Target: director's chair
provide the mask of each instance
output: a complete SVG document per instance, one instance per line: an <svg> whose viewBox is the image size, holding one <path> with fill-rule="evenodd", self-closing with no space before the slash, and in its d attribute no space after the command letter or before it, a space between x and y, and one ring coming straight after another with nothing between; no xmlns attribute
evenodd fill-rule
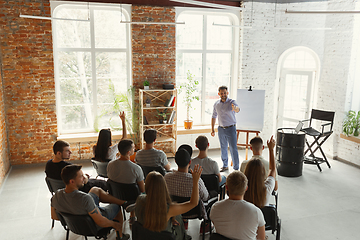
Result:
<svg viewBox="0 0 360 240"><path fill-rule="evenodd" d="M308 148L304 153L304 164L316 164L320 172L322 171L320 164L325 162L330 169L331 167L321 147L324 142L330 137L333 132L332 129L335 112L325 111L313 109L312 110L310 119L304 120L301 122L310 122L308 128L301 129L305 134L313 137L314 140L311 144L306 137L306 144ZM313 120L327 122L321 125L321 133L312 127ZM317 157L315 156L315 152L320 149L323 158ZM329 131L324 131L326 126ZM310 156L305 155L310 151ZM314 151L312 148L315 146Z"/></svg>

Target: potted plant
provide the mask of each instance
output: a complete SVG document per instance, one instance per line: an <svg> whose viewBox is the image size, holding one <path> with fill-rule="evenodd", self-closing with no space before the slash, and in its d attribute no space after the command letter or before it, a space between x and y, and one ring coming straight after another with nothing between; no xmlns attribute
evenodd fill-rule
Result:
<svg viewBox="0 0 360 240"><path fill-rule="evenodd" d="M183 103L185 104L187 111L187 117L185 121L184 119L184 125L185 129L191 129L193 124L193 121L191 120L190 111L193 107L192 104L194 100L199 100L199 96L195 95L194 94L198 85L199 85L199 81L195 80L194 75L190 73L188 69L187 76L187 81L180 85L180 89L179 91L180 93L184 91L185 97L184 95Z"/></svg>
<svg viewBox="0 0 360 240"><path fill-rule="evenodd" d="M343 123L343 133L347 135L348 136L352 134L356 137L359 136L360 124L360 111L356 112L352 110L350 110L347 114L347 115Z"/></svg>
<svg viewBox="0 0 360 240"><path fill-rule="evenodd" d="M159 111L157 108L157 112L159 113L157 113L159 117L159 123L162 124L166 124L167 118L168 113L166 113L167 111L167 109L162 110L164 111Z"/></svg>
<svg viewBox="0 0 360 240"><path fill-rule="evenodd" d="M144 90L149 90L149 88L150 84L148 80L146 80L143 82L144 88Z"/></svg>

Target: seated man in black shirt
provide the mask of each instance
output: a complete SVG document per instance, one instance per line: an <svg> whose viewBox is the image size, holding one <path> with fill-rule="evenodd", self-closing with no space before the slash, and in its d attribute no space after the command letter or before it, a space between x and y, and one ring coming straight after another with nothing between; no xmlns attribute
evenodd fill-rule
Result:
<svg viewBox="0 0 360 240"><path fill-rule="evenodd" d="M64 167L72 164L63 160L65 160L69 159L72 152L71 152L69 143L65 142L66 141L58 140L60 141L56 141L54 145L53 144L54 159L49 160L46 165L45 172L47 177L53 179L62 180L61 177L61 172ZM79 189L79 190L87 193L94 186L101 187L104 191L108 191L107 190L106 182L102 180L92 179L90 179L88 175L85 175L84 186Z"/></svg>

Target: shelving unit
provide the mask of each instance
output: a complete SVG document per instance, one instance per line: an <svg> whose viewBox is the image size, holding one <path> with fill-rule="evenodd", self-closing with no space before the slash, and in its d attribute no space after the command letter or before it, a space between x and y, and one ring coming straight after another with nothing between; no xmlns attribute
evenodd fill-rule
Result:
<svg viewBox="0 0 360 240"><path fill-rule="evenodd" d="M176 152L177 128L177 89L159 89L149 90L139 89L140 118L140 125L139 129L140 133L140 146L142 150L145 146L145 142L143 136L145 129L157 129L157 138L155 144L156 148L164 151L168 157L174 157ZM168 122L172 112L175 111L175 114L172 123L160 123L158 114L161 110L161 112L165 111L168 114L167 119ZM171 99L171 96L174 96L174 106L164 106L168 99ZM145 102L148 98L151 102L150 107L146 107L146 103ZM144 116L147 120L149 124L144 124Z"/></svg>

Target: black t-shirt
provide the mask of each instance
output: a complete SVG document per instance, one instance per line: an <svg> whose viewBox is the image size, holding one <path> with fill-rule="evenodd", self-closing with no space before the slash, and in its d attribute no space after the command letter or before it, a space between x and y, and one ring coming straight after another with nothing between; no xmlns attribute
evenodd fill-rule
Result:
<svg viewBox="0 0 360 240"><path fill-rule="evenodd" d="M57 163L54 163L52 160L52 159L47 162L45 170L46 176L53 179L62 180L61 177L61 172L64 167L68 165L70 165L72 164L64 161L61 161Z"/></svg>

